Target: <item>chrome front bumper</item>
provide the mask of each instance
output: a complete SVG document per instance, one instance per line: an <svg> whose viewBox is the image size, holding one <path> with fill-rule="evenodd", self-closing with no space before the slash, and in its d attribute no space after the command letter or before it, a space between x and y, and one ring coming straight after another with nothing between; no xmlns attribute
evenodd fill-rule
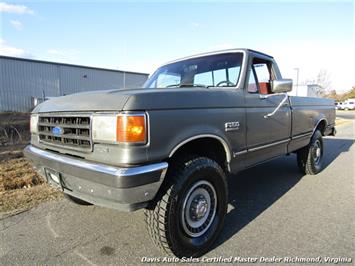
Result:
<svg viewBox="0 0 355 266"><path fill-rule="evenodd" d="M29 159L40 174L51 184L59 188L65 193L96 205L126 211L132 211L141 208L146 207L147 203L152 200L158 191L167 171L168 163L164 162L128 168L123 168L96 163L36 148L30 144L24 150L25 156ZM56 173L59 177L59 183L54 181L49 173Z"/></svg>

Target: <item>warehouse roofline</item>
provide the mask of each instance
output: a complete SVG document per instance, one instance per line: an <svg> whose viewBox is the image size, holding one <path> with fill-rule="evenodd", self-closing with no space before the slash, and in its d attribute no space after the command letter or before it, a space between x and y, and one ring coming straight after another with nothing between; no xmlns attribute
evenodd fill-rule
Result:
<svg viewBox="0 0 355 266"><path fill-rule="evenodd" d="M146 73L129 71L117 70L113 69L96 67L90 66L80 65L65 63L56 62L40 60L32 59L17 57L13 57L0 55L0 60L1 58L5 59L9 59L14 60L31 62L48 64L65 66L69 66L74 67L91 69L98 70L109 71L121 73L135 74L146 75L148 76L150 74Z"/></svg>

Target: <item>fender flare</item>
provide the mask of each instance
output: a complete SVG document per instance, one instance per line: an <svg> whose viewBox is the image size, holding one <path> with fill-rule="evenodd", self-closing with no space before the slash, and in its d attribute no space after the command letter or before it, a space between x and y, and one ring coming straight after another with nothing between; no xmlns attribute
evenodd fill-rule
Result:
<svg viewBox="0 0 355 266"><path fill-rule="evenodd" d="M178 149L189 142L195 140L203 138L213 138L217 140L223 145L226 155L227 163L229 164L231 160L231 150L227 142L221 137L217 135L211 134L199 134L201 135L196 135L186 139L182 141L173 148L169 154L169 158L171 158Z"/></svg>
<svg viewBox="0 0 355 266"><path fill-rule="evenodd" d="M328 122L326 118L324 117L323 117L319 119L315 126L313 130L312 135L313 136L320 123L323 121L325 121L327 127L328 123Z"/></svg>

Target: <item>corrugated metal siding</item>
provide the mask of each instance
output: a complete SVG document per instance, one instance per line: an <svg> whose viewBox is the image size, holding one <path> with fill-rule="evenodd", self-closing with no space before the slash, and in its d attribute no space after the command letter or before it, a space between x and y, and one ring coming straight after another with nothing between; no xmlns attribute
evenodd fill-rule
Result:
<svg viewBox="0 0 355 266"><path fill-rule="evenodd" d="M142 76L144 75L137 76L139 75L135 75L127 74L126 72L125 77L125 87L128 88L137 88L142 86L146 80L147 80L148 76Z"/></svg>
<svg viewBox="0 0 355 266"><path fill-rule="evenodd" d="M45 95L59 96L59 83L57 66L53 65L19 61L15 60L0 58L1 72L0 106L0 111L15 111L24 112L30 110L32 106L32 101L31 97L41 97L44 90Z"/></svg>
<svg viewBox="0 0 355 266"><path fill-rule="evenodd" d="M118 89L123 87L123 73L119 73L100 70L87 69L67 66L60 67L60 76L62 93L65 95L79 92L97 90Z"/></svg>
<svg viewBox="0 0 355 266"><path fill-rule="evenodd" d="M44 91L46 97L55 97L84 91L116 89L123 88L138 87L142 85L146 79L148 75L136 73L131 73L74 66L57 64L43 63L35 61L22 60L0 57L0 111L12 111L25 112L30 111L33 107L33 97L42 98Z"/></svg>

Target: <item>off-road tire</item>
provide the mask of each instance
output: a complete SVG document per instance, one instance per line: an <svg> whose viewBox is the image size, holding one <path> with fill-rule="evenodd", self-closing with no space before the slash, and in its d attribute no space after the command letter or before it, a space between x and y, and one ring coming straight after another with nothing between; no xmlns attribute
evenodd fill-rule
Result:
<svg viewBox="0 0 355 266"><path fill-rule="evenodd" d="M199 257L206 253L217 238L222 230L227 207L228 194L226 177L224 172L218 163L206 157L190 156L185 157L181 156L169 165L168 172L162 188L158 194L155 201L150 204L145 211L145 219L148 232L155 245L169 255L174 255L179 258L184 257ZM205 182L213 186L216 197L216 204L210 207L215 206L215 213L214 218L209 220L210 224L207 229L201 236L193 237L186 233L186 219L183 223L184 216L187 212L182 210L191 194L191 191L195 186ZM185 222L185 229L182 227Z"/></svg>
<svg viewBox="0 0 355 266"><path fill-rule="evenodd" d="M94 205L90 203L75 197L67 194L64 194L64 195L67 199L73 203L80 205L87 206L92 205Z"/></svg>
<svg viewBox="0 0 355 266"><path fill-rule="evenodd" d="M305 147L301 149L297 152L297 161L299 169L305 174L311 175L315 175L319 173L322 169L322 162L324 150L323 145L323 140L321 132L318 130L316 130L311 139L310 144ZM317 159L316 150L319 145L320 149L320 156L318 161Z"/></svg>

